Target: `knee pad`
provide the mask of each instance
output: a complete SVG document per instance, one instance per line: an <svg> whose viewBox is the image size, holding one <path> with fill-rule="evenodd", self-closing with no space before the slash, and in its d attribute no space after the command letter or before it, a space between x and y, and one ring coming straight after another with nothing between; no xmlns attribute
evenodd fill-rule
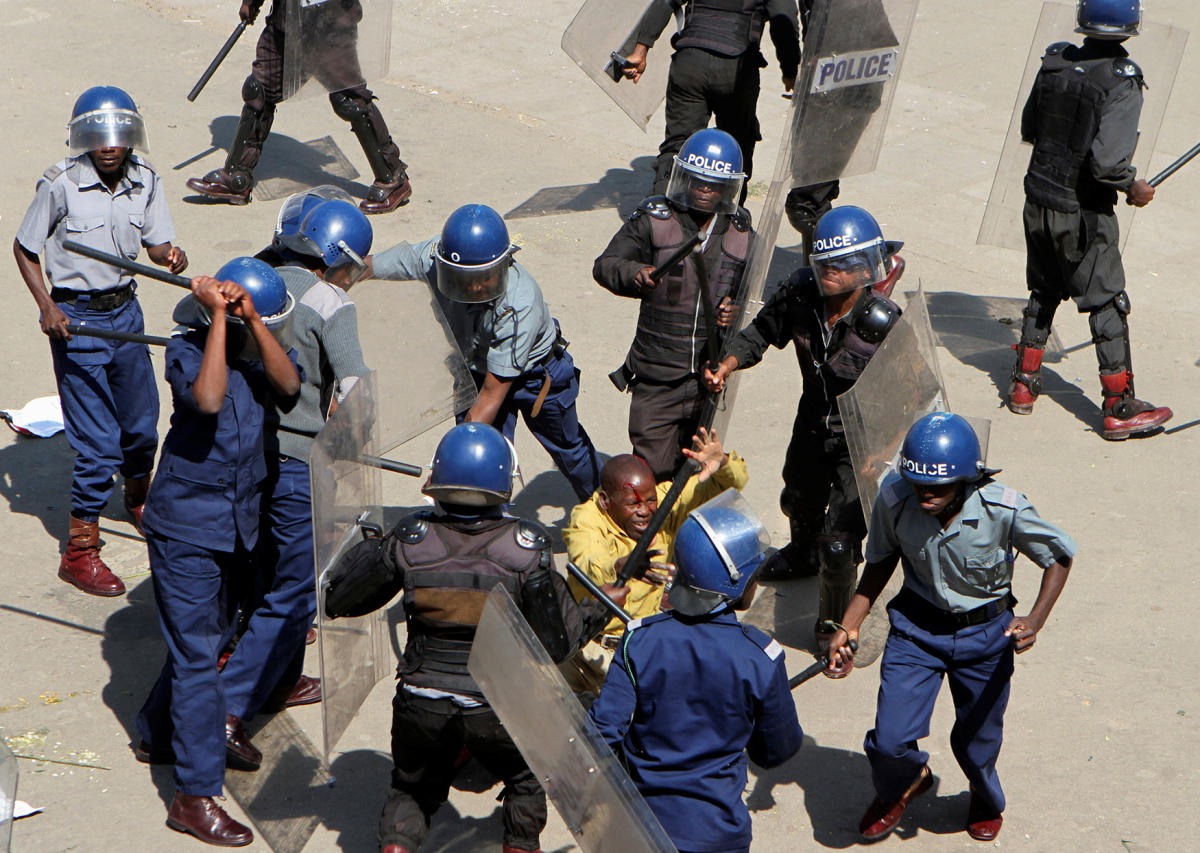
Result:
<svg viewBox="0 0 1200 853"><path fill-rule="evenodd" d="M331 92L329 96L330 102L335 115L350 123L367 115L367 101L360 96L352 94L352 90L343 90L335 92Z"/></svg>
<svg viewBox="0 0 1200 853"><path fill-rule="evenodd" d="M261 112L266 108L266 93L265 88L261 82L253 75L249 75L245 80L243 84L241 94L245 103L256 111Z"/></svg>
<svg viewBox="0 0 1200 853"><path fill-rule="evenodd" d="M781 510L785 517L792 518L797 518L801 515L800 508L801 507L799 494L795 490L785 487L780 492L779 503Z"/></svg>

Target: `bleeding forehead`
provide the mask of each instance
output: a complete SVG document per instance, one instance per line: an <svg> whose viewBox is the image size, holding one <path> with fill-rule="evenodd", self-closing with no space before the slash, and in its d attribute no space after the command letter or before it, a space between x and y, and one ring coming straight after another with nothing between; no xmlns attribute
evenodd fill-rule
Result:
<svg viewBox="0 0 1200 853"><path fill-rule="evenodd" d="M622 483L620 489L620 495L631 503L641 503L648 502L655 497L655 490L652 484L639 477Z"/></svg>

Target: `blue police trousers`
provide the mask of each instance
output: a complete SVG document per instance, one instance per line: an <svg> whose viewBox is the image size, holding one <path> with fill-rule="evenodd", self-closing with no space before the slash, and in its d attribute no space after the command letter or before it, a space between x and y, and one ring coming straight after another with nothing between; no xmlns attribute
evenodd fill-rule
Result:
<svg viewBox="0 0 1200 853"><path fill-rule="evenodd" d="M73 516L91 522L97 521L112 491L114 474L119 473L127 479L150 474L157 446L158 394L147 346L76 335L69 341L51 339L50 343L68 443L76 453L71 500ZM144 330L143 314L136 297L113 311L89 311L87 297L57 304L71 323L107 330L143 334Z"/></svg>
<svg viewBox="0 0 1200 853"><path fill-rule="evenodd" d="M863 747L869 760L877 796L885 802L895 802L912 783L930 756L917 748L917 740L928 735L930 720L943 677L948 678L957 718L950 735L951 749L975 793L999 813L1005 809L1005 798L995 769L1003 738L1003 718L1009 695L1014 656L1012 640L1003 633L1014 616L1009 609L987 622L950 633L933 631L910 618L899 607L888 605L892 626L882 657L875 728L867 733Z"/></svg>
<svg viewBox="0 0 1200 853"><path fill-rule="evenodd" d="M225 768L225 699L217 667L218 657L232 637L236 624L228 580L232 573L249 571L249 552L242 547L233 553L218 552L147 532L146 538L161 630L167 646L167 660L136 721L142 739L159 749L169 743L175 753L175 780L177 792L195 796L221 795Z"/></svg>
<svg viewBox="0 0 1200 853"><path fill-rule="evenodd" d="M284 682L293 683L302 673L306 634L316 613L316 598L309 465L287 456L267 460L269 473L263 489L259 543L254 556L260 584L246 630L220 674L228 713L247 720L258 712L274 688Z"/></svg>

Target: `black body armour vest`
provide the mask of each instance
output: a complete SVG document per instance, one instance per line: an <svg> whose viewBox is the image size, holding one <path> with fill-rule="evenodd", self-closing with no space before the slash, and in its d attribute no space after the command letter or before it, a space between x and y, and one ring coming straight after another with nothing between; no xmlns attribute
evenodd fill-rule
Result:
<svg viewBox="0 0 1200 853"><path fill-rule="evenodd" d="M697 268L694 258L689 258L677 266L642 298L634 341L627 356L626 367L631 374L659 381L675 381L697 372L706 359L707 336ZM753 233L747 215L740 213L730 218L725 233L711 235L703 255L714 312L724 297L735 297L742 278ZM684 232L676 211L664 203L645 215L650 215L655 266L664 263L684 242Z"/></svg>
<svg viewBox="0 0 1200 853"><path fill-rule="evenodd" d="M697 47L727 56L738 56L750 49L758 46L763 32L765 16L762 0L694 0L689 5L683 29L671 40L674 48Z"/></svg>
<svg viewBox="0 0 1200 853"><path fill-rule="evenodd" d="M1037 101L1036 137L1024 186L1028 200L1044 207L1066 213L1075 212L1081 208L1111 212L1117 199L1117 190L1096 181L1087 165L1091 146L1099 128L1103 103L1109 92L1130 77L1141 83L1141 71L1128 58L1090 57L1083 49L1069 43L1057 43L1048 48L1035 82Z"/></svg>
<svg viewBox="0 0 1200 853"><path fill-rule="evenodd" d="M416 513L399 526L392 556L404 578L403 604L407 617L408 639L399 673L404 684L441 690L482 699L482 693L467 669L468 658L487 595L498 584L503 585L519 606L522 602L523 590L531 572L549 563L551 556L533 524L509 517L474 520L448 521L425 511Z"/></svg>

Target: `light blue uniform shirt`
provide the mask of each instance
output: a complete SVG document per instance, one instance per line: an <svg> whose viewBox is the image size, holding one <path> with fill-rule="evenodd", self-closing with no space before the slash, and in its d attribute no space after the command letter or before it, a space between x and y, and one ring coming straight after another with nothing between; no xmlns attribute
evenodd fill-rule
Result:
<svg viewBox="0 0 1200 853"><path fill-rule="evenodd" d="M437 271L434 255L437 237L414 245L404 242L373 256L374 275L379 279L424 281L430 285L449 324L453 335L469 367L477 373L490 372L501 378L515 378L525 373L549 355L557 336L557 331L539 286L531 274L516 261L509 269L506 292L490 303L460 303L447 298L437 287Z"/></svg>
<svg viewBox="0 0 1200 853"><path fill-rule="evenodd" d="M66 159L46 171L38 182L35 196L16 235L20 244L33 254L44 254L43 265L45 274L52 286L78 291L107 291L130 284L134 276L111 265L67 251L62 246L63 241L72 240L134 261L143 246L149 247L175 241L175 232L167 207L162 183L155 171L142 157L131 152L122 177L114 191L104 185L87 153Z"/></svg>
<svg viewBox="0 0 1200 853"><path fill-rule="evenodd" d="M1042 519L1023 494L989 479L968 485L962 510L944 531L938 519L922 511L911 484L893 470L885 477L873 510L865 551L867 562L878 562L898 554L904 567L904 585L944 611L965 612L1002 597L1011 591L1012 566L1005 557L1010 545L1043 569L1077 554L1077 545L1064 531Z"/></svg>

